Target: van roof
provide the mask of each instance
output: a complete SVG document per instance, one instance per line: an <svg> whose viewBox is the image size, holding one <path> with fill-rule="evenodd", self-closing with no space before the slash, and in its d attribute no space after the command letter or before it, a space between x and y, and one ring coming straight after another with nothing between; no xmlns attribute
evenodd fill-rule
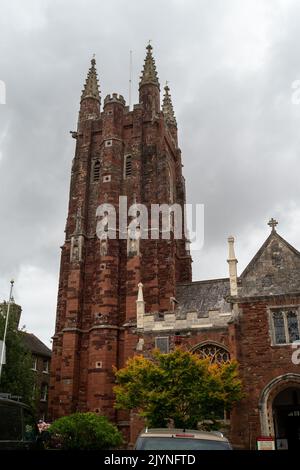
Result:
<svg viewBox="0 0 300 470"><path fill-rule="evenodd" d="M208 432L196 430L175 428L170 429L168 428L147 428L140 433L139 437L192 437L195 439L200 439L220 441L228 441L227 438L222 435L222 433L212 431Z"/></svg>
<svg viewBox="0 0 300 470"><path fill-rule="evenodd" d="M10 399L3 397L0 396L0 404L2 404L4 403L11 406L18 406L23 407L29 409L31 408L27 405L25 403Z"/></svg>

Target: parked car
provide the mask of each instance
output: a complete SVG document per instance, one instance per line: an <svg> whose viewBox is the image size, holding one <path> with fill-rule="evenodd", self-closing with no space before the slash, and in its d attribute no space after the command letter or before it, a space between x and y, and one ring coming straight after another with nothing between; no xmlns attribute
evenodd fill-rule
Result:
<svg viewBox="0 0 300 470"><path fill-rule="evenodd" d="M221 432L204 432L196 430L168 429L145 429L138 437L135 446L135 450L181 450L185 451L208 450L232 450L232 448L227 438L225 438Z"/></svg>
<svg viewBox="0 0 300 470"><path fill-rule="evenodd" d="M37 425L36 421L28 406L20 402L5 398L0 397L0 450L26 450L43 448L43 444Z"/></svg>

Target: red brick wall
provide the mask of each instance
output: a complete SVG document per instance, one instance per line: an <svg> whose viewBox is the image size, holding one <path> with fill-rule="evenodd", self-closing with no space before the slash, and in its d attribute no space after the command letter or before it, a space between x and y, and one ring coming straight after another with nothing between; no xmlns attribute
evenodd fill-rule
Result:
<svg viewBox="0 0 300 470"><path fill-rule="evenodd" d="M299 305L300 297L282 296L261 300L254 300L240 304L241 312L239 322L236 328L237 358L240 364L240 372L246 396L237 406L233 412L231 419L232 431L231 438L234 444L242 447L256 449L256 438L261 435L261 430L258 405L261 393L265 386L273 379L289 372L300 373L299 365L294 365L291 359L293 350L291 346L272 346L268 308L278 306Z"/></svg>

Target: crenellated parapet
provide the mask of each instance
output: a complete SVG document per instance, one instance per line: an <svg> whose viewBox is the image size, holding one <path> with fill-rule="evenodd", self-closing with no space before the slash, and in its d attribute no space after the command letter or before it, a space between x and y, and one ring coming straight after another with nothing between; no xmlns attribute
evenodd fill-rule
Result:
<svg viewBox="0 0 300 470"><path fill-rule="evenodd" d="M124 106L126 105L126 102L124 98L121 94L114 93L111 95L109 94L105 97L104 102L104 108L107 104L116 103L120 104Z"/></svg>
<svg viewBox="0 0 300 470"><path fill-rule="evenodd" d="M228 323L232 318L232 312L222 312L219 310L210 310L204 315L199 315L197 311L184 313L178 312L167 312L161 313L159 312L145 313L143 317L143 321L138 323L143 325L143 330L148 332L155 331L155 332L168 330L175 331L181 331L195 329L204 329L209 328L209 329L221 327L226 327Z"/></svg>

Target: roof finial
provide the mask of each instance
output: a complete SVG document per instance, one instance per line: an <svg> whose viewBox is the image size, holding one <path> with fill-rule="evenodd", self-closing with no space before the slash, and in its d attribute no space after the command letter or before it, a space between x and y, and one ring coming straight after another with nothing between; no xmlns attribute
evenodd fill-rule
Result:
<svg viewBox="0 0 300 470"><path fill-rule="evenodd" d="M276 231L276 227L278 224L278 222L273 218L272 217L268 223L268 224L271 228L273 233L274 232Z"/></svg>
<svg viewBox="0 0 300 470"><path fill-rule="evenodd" d="M238 261L236 258L234 247L234 236L229 236L228 239L229 255L227 261L229 265L229 271L230 295L233 296L237 296L238 294L237 277L237 265Z"/></svg>
<svg viewBox="0 0 300 470"><path fill-rule="evenodd" d="M87 78L82 93L81 97L81 101L86 98L93 98L99 101L100 103L100 95L98 81L97 75L96 66L95 54L93 54L91 61L91 66L88 72Z"/></svg>
<svg viewBox="0 0 300 470"><path fill-rule="evenodd" d="M140 281L138 284L138 294L137 301L144 301L143 294L143 285Z"/></svg>
<svg viewBox="0 0 300 470"><path fill-rule="evenodd" d="M165 92L163 99L162 110L167 124L169 125L173 125L177 126L177 124L172 103L171 96L169 93L170 87L169 89L168 83L170 82L166 81L166 84L164 88Z"/></svg>
<svg viewBox="0 0 300 470"><path fill-rule="evenodd" d="M136 304L137 324L137 328L143 328L144 326L145 303L144 301L143 292L143 284L140 282L139 281L138 288L138 294Z"/></svg>
<svg viewBox="0 0 300 470"><path fill-rule="evenodd" d="M140 83L140 87L143 85L148 84L152 84L160 88L159 82L158 80L156 68L155 61L152 54L152 49L153 49L149 39L149 43L146 48L147 52L141 77Z"/></svg>

